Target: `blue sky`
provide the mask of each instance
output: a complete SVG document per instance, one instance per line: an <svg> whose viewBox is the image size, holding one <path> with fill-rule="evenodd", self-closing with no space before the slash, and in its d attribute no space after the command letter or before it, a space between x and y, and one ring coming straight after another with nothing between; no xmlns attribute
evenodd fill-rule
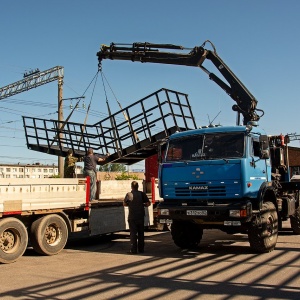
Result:
<svg viewBox="0 0 300 300"><path fill-rule="evenodd" d="M300 91L299 59L300 47L299 33L300 25L300 0L254 0L250 1L226 0L205 1L199 0L167 0L137 1L68 0L36 1L32 0L22 1L1 1L0 18L0 31L2 39L0 49L0 88L22 79L25 72L37 68L43 71L58 65L64 67L64 77L63 98L82 96L97 71L98 65L96 54L101 44L142 42L169 43L192 47L201 45L207 39L213 42L219 55L258 100L258 108L263 109L265 114L260 121L260 126L270 134L300 133L299 123ZM235 125L236 116L230 107L235 103L199 69L189 67L134 63L126 61L115 61L105 60L102 65L103 71L120 103L124 107L163 87L187 93L198 125L205 125L216 116L215 122L224 125ZM27 150L21 115L57 119L57 81L46 85L13 96L0 101L0 163L30 163L39 162L48 164L57 163L57 157ZM91 112L88 117L88 123L93 124L107 115L106 100L103 87L99 78L93 97L91 88L87 90L85 100L86 106L91 100ZM117 112L119 108L112 94L108 92L108 99L112 112ZM81 109L74 114L75 121L84 123L85 111ZM64 117L70 113L69 102L64 106ZM300 147L299 140L290 145ZM208 64L210 70L217 73L213 66ZM139 167L144 168L141 162Z"/></svg>

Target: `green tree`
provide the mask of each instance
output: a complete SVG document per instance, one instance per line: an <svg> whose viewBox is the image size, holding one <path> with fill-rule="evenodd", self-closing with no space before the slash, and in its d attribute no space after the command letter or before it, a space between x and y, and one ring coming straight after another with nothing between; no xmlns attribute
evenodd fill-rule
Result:
<svg viewBox="0 0 300 300"><path fill-rule="evenodd" d="M117 164L119 163L111 164L110 163L99 167L99 171L106 172L122 172L122 173L126 171L126 166L123 164Z"/></svg>

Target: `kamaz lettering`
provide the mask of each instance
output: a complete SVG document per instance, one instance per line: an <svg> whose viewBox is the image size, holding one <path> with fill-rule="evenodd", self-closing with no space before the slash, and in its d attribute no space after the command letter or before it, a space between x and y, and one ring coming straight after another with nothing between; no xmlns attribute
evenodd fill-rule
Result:
<svg viewBox="0 0 300 300"><path fill-rule="evenodd" d="M208 190L208 186L189 186L189 190Z"/></svg>

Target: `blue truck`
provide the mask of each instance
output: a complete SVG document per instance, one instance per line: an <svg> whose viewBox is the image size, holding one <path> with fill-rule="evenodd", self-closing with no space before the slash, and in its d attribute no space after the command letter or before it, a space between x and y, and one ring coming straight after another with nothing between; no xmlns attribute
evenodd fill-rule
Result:
<svg viewBox="0 0 300 300"><path fill-rule="evenodd" d="M230 234L241 232L247 232L251 248L257 252L268 252L274 249L277 240L278 232L282 225L282 221L290 218L292 229L296 235L300 233L299 183L289 181L289 170L287 162L287 153L286 136L269 136L255 124L249 124L241 126L211 127L176 133L169 137L165 154L159 167L159 175L160 193L164 200L159 207L160 223L172 223L171 232L175 244L182 248L189 248L198 245L202 237L203 229L217 228Z"/></svg>
<svg viewBox="0 0 300 300"><path fill-rule="evenodd" d="M201 128L176 132L169 137L167 141L162 141L158 147L159 167L158 175L160 194L163 200L158 207L158 218L160 223L171 224L171 232L174 243L181 248L195 247L200 243L204 229L219 229L230 234L243 232L248 234L250 246L257 253L271 252L275 247L279 231L283 221L290 219L291 227L295 234L300 234L300 213L299 182L291 182L288 160L288 136L270 136L259 127L258 122L265 112L257 108L257 100L217 54L215 46L207 40L200 46L188 48L179 45L146 43L118 44L103 45L97 54L100 65L103 59L123 60L197 67L202 70L236 102L231 109L237 112L236 126L213 126L213 123ZM211 72L204 65L204 61L210 61L221 75L221 77ZM210 44L213 50L206 49L205 44Z"/></svg>

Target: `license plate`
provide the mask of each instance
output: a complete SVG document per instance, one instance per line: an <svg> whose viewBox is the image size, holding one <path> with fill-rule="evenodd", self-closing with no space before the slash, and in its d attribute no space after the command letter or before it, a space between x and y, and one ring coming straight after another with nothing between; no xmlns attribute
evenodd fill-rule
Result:
<svg viewBox="0 0 300 300"><path fill-rule="evenodd" d="M202 216L207 216L207 210L187 210L186 213L187 215Z"/></svg>
<svg viewBox="0 0 300 300"><path fill-rule="evenodd" d="M172 224L173 220L171 219L159 219L159 223L162 224Z"/></svg>

